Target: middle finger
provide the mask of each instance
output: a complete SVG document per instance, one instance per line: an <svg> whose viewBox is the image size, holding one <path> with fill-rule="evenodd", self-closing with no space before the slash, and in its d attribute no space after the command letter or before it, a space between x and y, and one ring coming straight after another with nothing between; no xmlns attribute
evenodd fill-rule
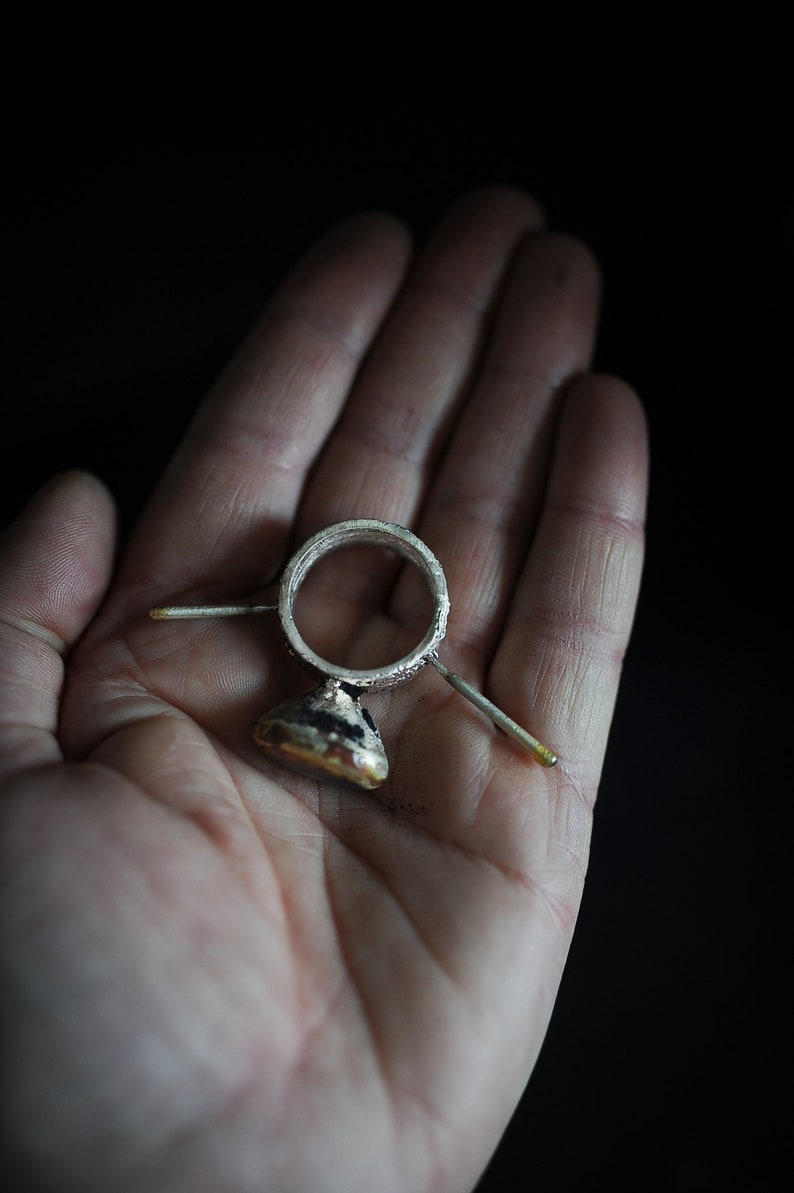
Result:
<svg viewBox="0 0 794 1193"><path fill-rule="evenodd" d="M297 522L296 541L301 542L322 527L347 518L370 517L411 525L415 520L440 455L474 376L509 264L522 238L542 225L542 215L531 197L507 188L492 188L466 196L446 215L421 252L377 340L360 371L352 393L308 485ZM333 557L307 577L303 595L304 605L321 604L326 620L332 607L335 636L344 639L355 627L365 610L380 608L398 563L394 558L373 560L370 554L365 566L351 567L349 560Z"/></svg>

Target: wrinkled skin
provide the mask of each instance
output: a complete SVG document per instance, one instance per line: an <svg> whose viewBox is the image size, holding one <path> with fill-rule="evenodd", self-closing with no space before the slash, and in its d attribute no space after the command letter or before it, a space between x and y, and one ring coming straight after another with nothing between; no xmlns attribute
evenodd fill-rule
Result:
<svg viewBox="0 0 794 1193"><path fill-rule="evenodd" d="M525 1086L547 1029L582 895L596 792L640 579L647 464L645 417L626 383L589 372L599 301L599 274L586 247L548 230L533 199L505 188L464 196L418 250L394 218L367 214L332 231L291 273L197 413L120 559L114 559L114 502L100 481L81 472L56 476L4 535L0 557L0 724L4 1147L19 1188L93 1193L465 1193L476 1185ZM560 755L556 769L542 769L430 669L372 703L391 761L391 777L377 793L347 792L283 770L255 748L250 727L265 709L307 688L307 678L283 649L276 618L152 622L150 605L258 599L295 548L319 528L347 517L378 517L412 527L443 563L452 607L441 657ZM300 595L321 652L355 664L400 656L427 626L427 598L416 571L338 555L311 573Z"/></svg>

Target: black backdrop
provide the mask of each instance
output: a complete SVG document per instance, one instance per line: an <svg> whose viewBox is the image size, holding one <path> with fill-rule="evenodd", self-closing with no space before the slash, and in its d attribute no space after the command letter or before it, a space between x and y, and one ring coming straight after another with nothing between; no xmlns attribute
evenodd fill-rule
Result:
<svg viewBox="0 0 794 1193"><path fill-rule="evenodd" d="M596 367L624 375L639 391L649 413L653 461L647 566L598 804L590 870L582 911L550 1032L526 1093L476 1193L565 1193L585 1187L632 1193L768 1190L766 1175L782 1152L784 1114L773 1088L788 1038L781 983L790 942L788 683L790 661L789 522L784 520L791 386L791 190L752 118L715 127L712 110L672 125L561 129L542 140L520 120L499 134L489 120L371 118L350 128L298 120L254 146L87 148L64 140L14 152L7 161L3 236L8 312L3 329L2 521L56 469L76 465L97 471L115 492L126 532L179 436L183 424L287 267L333 220L369 206L394 210L422 237L449 203L469 188L493 182L523 186L542 200L551 224L582 236L602 263L606 289Z"/></svg>

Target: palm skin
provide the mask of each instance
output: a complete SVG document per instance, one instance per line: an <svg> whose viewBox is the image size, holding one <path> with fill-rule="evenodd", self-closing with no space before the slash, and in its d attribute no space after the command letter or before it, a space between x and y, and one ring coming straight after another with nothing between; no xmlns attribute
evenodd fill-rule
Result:
<svg viewBox="0 0 794 1193"><path fill-rule="evenodd" d="M588 373L597 317L598 275L588 252L572 238L546 232L536 203L513 190L493 189L464 197L418 252L397 220L373 214L335 229L291 274L196 415L119 563L114 562L113 502L101 483L81 473L56 477L6 533L0 555L2 808L3 1121L6 1156L32 1189L164 1193L465 1193L475 1186L525 1085L542 1042L572 935L587 863L592 811L640 577L647 463L644 415L622 381ZM377 794L341 790L283 770L259 753L249 730L260 713L309 685L281 644L276 618L154 623L146 613L153 604L238 601L263 592L294 548L321 527L348 517L377 517L412 527L440 558L453 605L440 656L560 755L555 770L542 769L427 668L412 682L373 701L393 771ZM424 628L427 607L415 572L347 571L334 559L306 585L306 609L326 653L397 658Z"/></svg>

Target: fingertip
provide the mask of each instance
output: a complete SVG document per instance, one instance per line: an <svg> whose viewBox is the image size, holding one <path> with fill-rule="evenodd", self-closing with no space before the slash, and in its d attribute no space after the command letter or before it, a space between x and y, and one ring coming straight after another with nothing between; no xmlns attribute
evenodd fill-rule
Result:
<svg viewBox="0 0 794 1193"><path fill-rule="evenodd" d="M83 493L88 501L95 499L99 502L109 501L112 507L113 500L105 483L95 474L79 468L72 468L58 471L44 481L29 497L22 508L23 512L59 496L71 501L72 496L78 499Z"/></svg>
<svg viewBox="0 0 794 1193"><path fill-rule="evenodd" d="M115 501L108 487L97 475L82 469L67 469L54 474L33 495L20 513L20 518L44 525L49 522L60 523L60 532L69 542L72 550L79 550L81 545L87 541L94 544L98 541L110 551L114 547L117 525L117 513Z"/></svg>
<svg viewBox="0 0 794 1193"><path fill-rule="evenodd" d="M313 277L319 269L329 267L337 269L341 260L349 268L351 263L360 263L360 267L365 265L369 273L387 277L401 276L413 251L413 235L407 223L395 214L386 210L369 209L353 213L341 219L317 239L306 255L296 266L286 280L287 284L302 281L308 271Z"/></svg>
<svg viewBox="0 0 794 1193"><path fill-rule="evenodd" d="M451 205L448 214L462 217L466 219L483 218L490 220L521 223L529 230L540 230L546 226L547 220L545 209L533 194L508 184L490 183L472 189L466 192Z"/></svg>
<svg viewBox="0 0 794 1193"><path fill-rule="evenodd" d="M636 389L623 377L607 372L589 372L573 378L565 404L577 410L577 417L587 416L587 410L594 406L599 417L606 417L622 424L642 438L647 438L647 421L644 406Z"/></svg>
<svg viewBox="0 0 794 1193"><path fill-rule="evenodd" d="M392 245L397 252L409 252L413 244L413 234L407 222L396 213L384 208L371 208L356 212L343 219L329 231L325 239L331 243L335 239L342 239L351 237L376 239Z"/></svg>
<svg viewBox="0 0 794 1193"><path fill-rule="evenodd" d="M526 239L523 253L517 258L515 271L518 278L523 274L533 277L542 273L544 287L551 299L577 292L583 295L588 295L594 307L598 306L601 297L603 280L600 262L592 249L583 239L569 232L553 229L542 229Z"/></svg>
<svg viewBox="0 0 794 1193"><path fill-rule="evenodd" d="M6 612L49 628L60 638L68 642L80 631L89 612L94 610L108 583L116 538L116 513L114 501L105 484L94 474L76 469L61 472L53 476L30 498L17 517L4 531L0 545L0 600Z"/></svg>

